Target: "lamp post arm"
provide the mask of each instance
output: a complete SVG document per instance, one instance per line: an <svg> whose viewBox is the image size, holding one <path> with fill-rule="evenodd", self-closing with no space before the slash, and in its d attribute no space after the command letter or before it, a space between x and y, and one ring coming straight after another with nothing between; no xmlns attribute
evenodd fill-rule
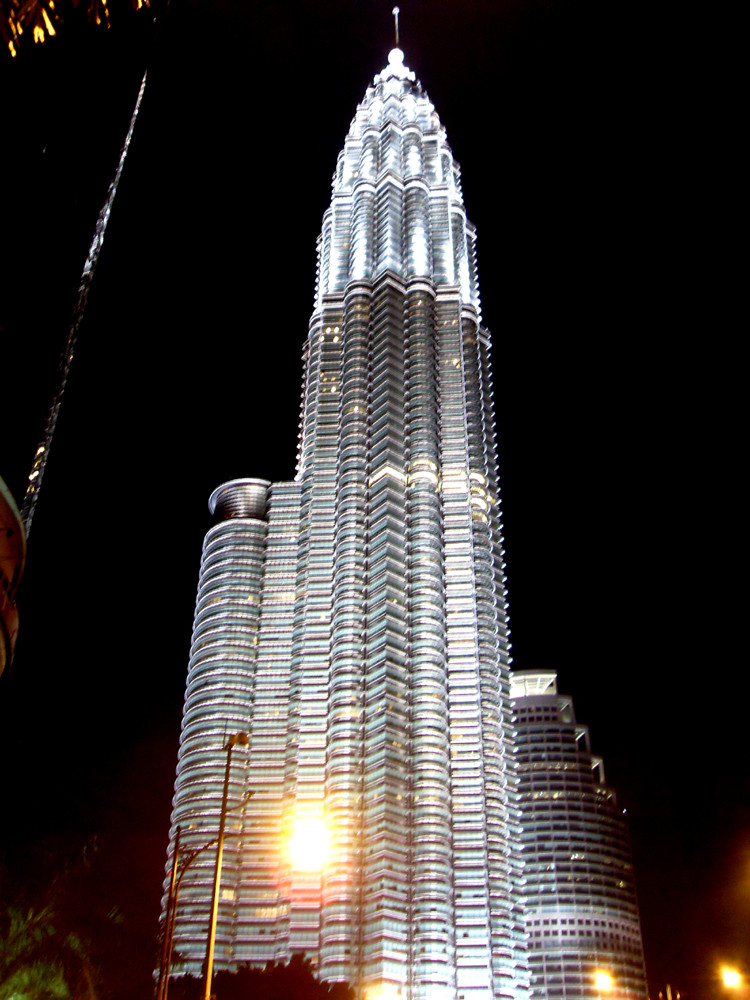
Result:
<svg viewBox="0 0 750 1000"><path fill-rule="evenodd" d="M224 840L225 825L232 750L237 744L246 746L250 743L247 733L236 733L229 737L226 747L227 755L225 768L217 848L211 909L205 964L203 996L203 1000L210 1000L211 988L213 973L213 962L218 910Z"/></svg>
<svg viewBox="0 0 750 1000"><path fill-rule="evenodd" d="M197 857L210 847L217 843L217 837L201 847L187 853L178 869L175 861L172 871L178 871L177 877L172 884L171 894L167 909L167 919L165 934L164 952L165 956L163 986L160 972L160 983L157 993L157 1000L167 1000L172 961L174 933L178 898L182 880L190 867ZM180 840L175 840L177 845Z"/></svg>
<svg viewBox="0 0 750 1000"><path fill-rule="evenodd" d="M176 832L175 843L165 925L163 946L156 1000L167 1000L172 961L174 933L178 898L182 881L188 870L198 856L218 842L218 838L214 838L199 848L180 854L180 845L181 829L178 825ZM251 790L246 793L241 802L236 808L243 809L256 792ZM225 833L224 838L239 835Z"/></svg>
<svg viewBox="0 0 750 1000"><path fill-rule="evenodd" d="M169 955L170 937L174 906L176 905L176 886L181 830L179 824L176 830L173 856L171 870L170 883L165 921L159 972L159 977L156 996L158 1000L163 1000L165 981L167 977L167 960Z"/></svg>

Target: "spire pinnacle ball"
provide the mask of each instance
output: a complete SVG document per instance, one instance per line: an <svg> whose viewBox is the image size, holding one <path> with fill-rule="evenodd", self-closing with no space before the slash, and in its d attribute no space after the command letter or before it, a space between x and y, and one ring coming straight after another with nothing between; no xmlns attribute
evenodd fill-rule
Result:
<svg viewBox="0 0 750 1000"><path fill-rule="evenodd" d="M389 68L390 67L395 70L399 70L403 68L404 64L404 53L400 48L396 47L389 52L388 59Z"/></svg>

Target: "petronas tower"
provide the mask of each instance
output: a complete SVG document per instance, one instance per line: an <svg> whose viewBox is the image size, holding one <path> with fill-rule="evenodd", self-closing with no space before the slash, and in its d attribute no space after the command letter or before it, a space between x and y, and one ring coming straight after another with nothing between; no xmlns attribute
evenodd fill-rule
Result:
<svg viewBox="0 0 750 1000"><path fill-rule="evenodd" d="M176 910L174 969L198 972L203 962L213 883L215 849L225 772L229 760L224 861L220 883L215 968L281 960L304 951L325 980L349 982L366 1000L527 1000L529 987L522 900L519 822L489 337L481 322L474 229L465 216L458 169L433 106L396 48L357 110L338 163L318 245L318 285L306 344L297 473L293 483L237 480L219 487L210 500L215 523L206 536L195 618L173 813L171 855L178 826L184 869ZM227 749L233 734L248 734L235 748ZM320 838L321 860L311 858Z"/></svg>

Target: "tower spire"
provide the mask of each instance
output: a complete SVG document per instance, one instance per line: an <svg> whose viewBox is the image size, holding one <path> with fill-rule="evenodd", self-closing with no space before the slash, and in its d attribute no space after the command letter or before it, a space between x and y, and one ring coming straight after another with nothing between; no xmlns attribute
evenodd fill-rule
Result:
<svg viewBox="0 0 750 1000"><path fill-rule="evenodd" d="M399 29L399 18L400 8L397 6L393 6L392 13L394 17L395 35L395 44L396 48L400 48Z"/></svg>

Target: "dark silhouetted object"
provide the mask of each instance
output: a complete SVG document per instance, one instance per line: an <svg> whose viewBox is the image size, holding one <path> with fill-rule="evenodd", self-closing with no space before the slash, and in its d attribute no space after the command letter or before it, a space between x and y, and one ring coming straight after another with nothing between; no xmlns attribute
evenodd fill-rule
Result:
<svg viewBox="0 0 750 1000"><path fill-rule="evenodd" d="M314 976L311 964L297 953L287 965L271 964L262 970L243 967L235 973L223 971L217 974L214 980L213 993L217 1000L354 1000L354 992L345 984L327 984L319 982ZM174 1000L198 1000L201 992L201 981L191 976L175 978L170 985L170 997Z"/></svg>

